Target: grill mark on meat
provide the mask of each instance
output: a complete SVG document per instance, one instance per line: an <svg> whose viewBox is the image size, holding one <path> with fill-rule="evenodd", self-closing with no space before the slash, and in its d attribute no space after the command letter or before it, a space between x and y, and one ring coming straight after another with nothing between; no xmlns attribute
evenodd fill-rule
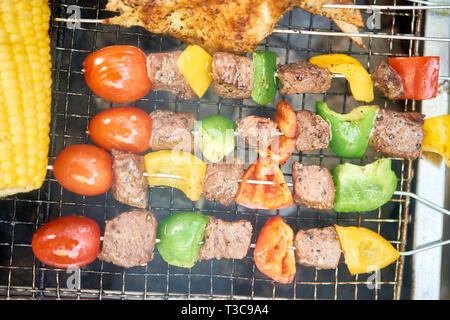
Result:
<svg viewBox="0 0 450 320"><path fill-rule="evenodd" d="M220 52L214 54L212 63L213 77L213 88L215 93L220 96L227 98L244 99L251 98L251 94L253 87L253 82L254 76L252 59L244 56L240 56L229 53Z"/></svg>
<svg viewBox="0 0 450 320"><path fill-rule="evenodd" d="M297 120L296 143L296 151L308 151L320 149L324 149L328 147L331 137L331 132L328 123L324 120L318 115L308 110L301 110L296 112Z"/></svg>
<svg viewBox="0 0 450 320"><path fill-rule="evenodd" d="M156 91L160 90L173 92L180 99L190 100L196 98L195 94L179 69L177 65L177 61L182 51L178 50L173 52L157 53L150 54L147 58L147 65L148 75L152 83L152 89Z"/></svg>
<svg viewBox="0 0 450 320"><path fill-rule="evenodd" d="M319 93L326 92L331 86L332 73L327 70L313 64L307 61L299 61L292 63L283 65L278 67L278 75L280 82L280 86L279 93L282 95L290 95L308 93Z"/></svg>
<svg viewBox="0 0 450 320"><path fill-rule="evenodd" d="M111 187L111 191L113 198L120 202L124 203L128 205L144 209L147 207L147 191L148 187L146 179L144 175L145 170L144 157L140 155L113 150L111 150L112 156L112 164L113 182Z"/></svg>
<svg viewBox="0 0 450 320"><path fill-rule="evenodd" d="M118 217L106 221L102 250L99 256L100 259L127 268L144 265L153 259L153 252L156 240L157 225L157 221L154 215L151 211L139 210L132 210L121 213Z"/></svg>
<svg viewBox="0 0 450 320"><path fill-rule="evenodd" d="M150 144L150 148L154 151L175 149L192 153L194 150L194 139L193 135L195 116L193 113L176 113L166 110L156 110L150 113L150 117L152 120L152 134Z"/></svg>
<svg viewBox="0 0 450 320"><path fill-rule="evenodd" d="M257 149L258 153L262 156L267 155L267 149L276 135L277 131L277 124L269 118L265 118L252 115L243 118L236 122L237 126L237 132L239 137L243 139L245 144L249 146Z"/></svg>
<svg viewBox="0 0 450 320"><path fill-rule="evenodd" d="M402 80L400 76L389 64L382 60L377 66L371 76L374 86L380 90L385 96L392 100L401 99L405 94Z"/></svg>
<svg viewBox="0 0 450 320"><path fill-rule="evenodd" d="M422 126L424 122L424 115L416 112L398 112L386 109L380 109L377 114L370 138L369 143L376 151L388 156L415 160L420 156L424 133Z"/></svg>
<svg viewBox="0 0 450 320"><path fill-rule="evenodd" d="M306 266L312 266L321 269L335 269L338 265L341 254L341 248L338 236L335 228L331 226L332 227L320 228L316 228L305 230L299 230L295 236L294 241L296 262Z"/></svg>
<svg viewBox="0 0 450 320"><path fill-rule="evenodd" d="M234 199L239 188L239 179L241 179L244 173L244 162L237 157L234 156L233 163L208 163L204 180L203 193L206 199L210 201L217 201L226 206L230 205Z"/></svg>
<svg viewBox="0 0 450 320"><path fill-rule="evenodd" d="M252 233L252 226L250 222L246 220L242 220L231 222L227 222L217 218L209 217L209 222L205 230L205 244L200 248L199 261L213 259L242 259L246 256L251 243Z"/></svg>
<svg viewBox="0 0 450 320"><path fill-rule="evenodd" d="M298 162L294 162L292 166L292 175L294 194L293 193L294 200L297 205L304 205L309 208L321 210L330 210L334 207L335 188L331 173L328 169L321 166L313 165L304 165Z"/></svg>

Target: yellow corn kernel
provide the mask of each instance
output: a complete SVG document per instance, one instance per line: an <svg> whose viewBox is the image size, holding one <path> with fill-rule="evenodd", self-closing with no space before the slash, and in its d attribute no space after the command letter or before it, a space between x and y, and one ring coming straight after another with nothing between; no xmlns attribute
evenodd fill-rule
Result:
<svg viewBox="0 0 450 320"><path fill-rule="evenodd" d="M0 2L0 71L0 128L0 197L23 192L27 192L41 187L47 172L50 123L51 113L51 70L50 41L48 33L50 14L50 10L46 0L5 0Z"/></svg>

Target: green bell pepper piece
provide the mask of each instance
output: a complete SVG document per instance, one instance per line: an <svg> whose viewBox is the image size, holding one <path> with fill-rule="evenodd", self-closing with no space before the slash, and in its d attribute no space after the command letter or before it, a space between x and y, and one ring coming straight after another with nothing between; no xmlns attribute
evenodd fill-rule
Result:
<svg viewBox="0 0 450 320"><path fill-rule="evenodd" d="M277 82L275 77L275 73L277 68L277 56L274 52L268 51L255 51L253 54L253 60L254 80L252 92L252 98L257 104L264 105L269 103L274 100L277 92Z"/></svg>
<svg viewBox="0 0 450 320"><path fill-rule="evenodd" d="M372 163L362 166L347 163L339 165L332 170L332 174L336 190L334 208L334 212L352 212L371 211L380 207L391 199L397 187L397 178L391 167L391 159L383 158Z"/></svg>
<svg viewBox="0 0 450 320"><path fill-rule="evenodd" d="M209 217L200 213L190 212L180 212L172 215L164 219L158 226L157 233L157 237L160 241L155 245L164 260L171 265L188 268L192 267L198 260L200 248L200 242L203 241L205 228L209 221Z"/></svg>
<svg viewBox="0 0 450 320"><path fill-rule="evenodd" d="M331 140L329 145L331 150L338 156L348 158L362 158L368 145L370 135L379 106L366 105L357 107L346 114L341 114L331 110L325 102L317 102L316 105L317 113L330 125L331 131Z"/></svg>
<svg viewBox="0 0 450 320"><path fill-rule="evenodd" d="M201 120L201 123L198 129L201 139L200 147L204 157L209 161L213 163L218 162L235 149L235 139L234 132L236 126L234 122L224 117L217 115L212 115Z"/></svg>

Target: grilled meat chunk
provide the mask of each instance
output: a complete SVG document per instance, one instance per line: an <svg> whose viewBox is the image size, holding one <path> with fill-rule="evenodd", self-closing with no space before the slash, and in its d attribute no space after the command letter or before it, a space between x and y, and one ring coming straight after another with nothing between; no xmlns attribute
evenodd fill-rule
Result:
<svg viewBox="0 0 450 320"><path fill-rule="evenodd" d="M238 54L243 54L253 51L259 43L271 34L276 24L285 13L297 6L314 14L320 14L336 21L340 21L363 28L364 24L360 11L353 9L323 9L322 5L326 3L339 3L352 4L352 0L263 0L259 1L243 0L150 0L109 0L106 6L106 10L115 11L119 10L121 15L106 19L105 24L117 24L127 27L136 25L141 26L153 33L166 34L174 37L188 44L198 44L210 53L223 51Z"/></svg>
<svg viewBox="0 0 450 320"><path fill-rule="evenodd" d="M194 136L193 138L194 123L196 119L194 113L175 113L171 111L163 110L156 110L150 113L150 116L152 120L152 134L150 144L150 146L153 151L174 149L192 153L194 150Z"/></svg>
<svg viewBox="0 0 450 320"><path fill-rule="evenodd" d="M243 139L246 145L253 147L257 149L260 155L264 155L267 153L267 149L270 145L273 139L277 133L277 124L269 118L265 118L252 115L243 118L236 122L237 126L237 132L239 137Z"/></svg>
<svg viewBox="0 0 450 320"><path fill-rule="evenodd" d="M120 202L124 203L128 205L144 209L147 207L147 192L148 186L147 181L144 175L145 170L144 157L140 155L118 151L113 149L111 152L112 154L112 162L113 182L111 188L113 198Z"/></svg>
<svg viewBox="0 0 450 320"><path fill-rule="evenodd" d="M332 227L320 228L315 228L307 230L299 230L295 236L294 241L296 262L306 266L313 266L319 269L335 269L339 262L341 254L341 248L338 236L335 228L331 226Z"/></svg>
<svg viewBox="0 0 450 320"><path fill-rule="evenodd" d="M223 52L214 53L212 60L213 80L213 88L215 93L220 96L226 98L244 99L251 98L251 95L253 87L254 76L252 59L245 57Z"/></svg>
<svg viewBox="0 0 450 320"><path fill-rule="evenodd" d="M180 99L190 100L196 98L195 94L179 69L177 63L178 58L182 52L182 50L164 53L157 53L149 54L147 58L147 72L152 84L152 89L156 91L160 90L173 92Z"/></svg>
<svg viewBox="0 0 450 320"><path fill-rule="evenodd" d="M251 243L252 233L252 224L246 220L241 220L233 222L227 222L210 216L209 222L205 230L205 244L200 248L199 261L211 259L219 259L223 258L228 259L242 259L246 256Z"/></svg>
<svg viewBox="0 0 450 320"><path fill-rule="evenodd" d="M422 127L424 123L424 115L416 112L398 112L386 109L380 109L377 114L370 138L369 143L375 150L385 155L392 157L404 158L411 160L417 159L420 155L424 136L424 132Z"/></svg>
<svg viewBox="0 0 450 320"><path fill-rule="evenodd" d="M304 205L309 208L321 210L329 210L333 208L335 195L335 188L332 176L329 170L325 167L314 165L304 165L298 162L294 162L292 166L292 175L294 194L294 200L297 205Z"/></svg>
<svg viewBox="0 0 450 320"><path fill-rule="evenodd" d="M324 120L318 115L310 111L306 110L301 110L296 112L297 120L296 143L296 151L307 151L312 150L323 149L327 148L331 139L331 132L328 123Z"/></svg>
<svg viewBox="0 0 450 320"><path fill-rule="evenodd" d="M153 252L156 240L157 225L157 221L154 215L151 211L139 210L132 210L121 213L118 217L106 221L102 250L99 256L100 259L127 268L146 264L153 259Z"/></svg>
<svg viewBox="0 0 450 320"><path fill-rule="evenodd" d="M234 199L239 188L239 179L241 179L244 173L244 162L237 157L233 157L233 163L208 163L204 180L203 193L206 199L210 201L217 201L226 206L230 205Z"/></svg>
<svg viewBox="0 0 450 320"><path fill-rule="evenodd" d="M331 85L332 73L307 61L299 61L292 63L283 65L278 68L278 75L280 82L280 87L279 92L283 95L290 95L306 93L319 93L328 91Z"/></svg>
<svg viewBox="0 0 450 320"><path fill-rule="evenodd" d="M405 94L402 80L400 76L389 64L382 60L377 66L371 76L374 86L380 90L385 96L392 100L397 100L402 98Z"/></svg>

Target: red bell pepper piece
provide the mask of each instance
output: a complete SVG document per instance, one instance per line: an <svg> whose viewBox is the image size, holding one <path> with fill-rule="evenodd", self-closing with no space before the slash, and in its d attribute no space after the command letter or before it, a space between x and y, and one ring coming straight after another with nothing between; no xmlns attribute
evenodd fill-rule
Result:
<svg viewBox="0 0 450 320"><path fill-rule="evenodd" d="M294 204L292 194L286 182L284 175L278 165L273 162L269 159L263 159L259 158L256 162L249 166L242 179L237 195L235 199L236 203L240 204L251 209L264 209L273 210L291 206ZM259 184L247 183L248 180L259 180L272 182L275 184Z"/></svg>
<svg viewBox="0 0 450 320"><path fill-rule="evenodd" d="M271 144L268 150L267 157L271 159L275 164L279 164L281 165L285 164L292 154L294 152L296 143L296 138L292 138L284 136L277 136Z"/></svg>
<svg viewBox="0 0 450 320"><path fill-rule="evenodd" d="M297 127L297 118L295 113L289 104L286 101L282 100L277 104L277 109L274 115L274 121L277 123L278 129L284 134L275 138L269 147L267 157L271 158L274 163L282 165L286 163L286 162L294 151L295 147L296 138L295 138Z"/></svg>
<svg viewBox="0 0 450 320"><path fill-rule="evenodd" d="M433 98L437 95L439 71L439 64L440 58L437 56L430 56L428 57L411 57L389 58L388 62L394 70L395 69L402 79L404 87L405 93L402 99L424 100Z"/></svg>
<svg viewBox="0 0 450 320"><path fill-rule="evenodd" d="M291 137L291 138L295 137L297 125L297 118L295 113L289 104L286 101L282 100L277 104L277 109L274 115L274 120L277 124L280 131L287 137Z"/></svg>
<svg viewBox="0 0 450 320"><path fill-rule="evenodd" d="M272 279L277 282L284 283L291 283L295 277L296 269L294 251L288 248L293 246L293 240L294 234L292 229L278 214L269 219L260 231L254 251L254 259L257 269Z"/></svg>

